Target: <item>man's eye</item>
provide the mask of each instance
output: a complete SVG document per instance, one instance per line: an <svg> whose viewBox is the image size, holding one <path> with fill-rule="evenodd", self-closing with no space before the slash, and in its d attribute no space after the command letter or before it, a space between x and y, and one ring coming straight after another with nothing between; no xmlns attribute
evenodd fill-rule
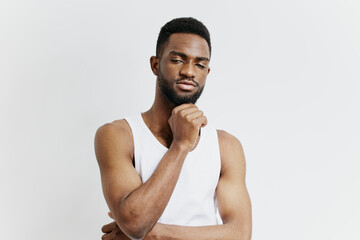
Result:
<svg viewBox="0 0 360 240"><path fill-rule="evenodd" d="M197 64L195 65L202 69L206 68L204 67L206 66L199 64Z"/></svg>
<svg viewBox="0 0 360 240"><path fill-rule="evenodd" d="M175 63L181 63L182 61L183 60L174 59L170 60Z"/></svg>

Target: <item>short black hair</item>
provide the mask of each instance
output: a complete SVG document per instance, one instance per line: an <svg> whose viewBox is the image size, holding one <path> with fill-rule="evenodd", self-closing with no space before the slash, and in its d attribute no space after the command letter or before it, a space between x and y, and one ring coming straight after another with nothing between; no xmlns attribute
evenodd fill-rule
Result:
<svg viewBox="0 0 360 240"><path fill-rule="evenodd" d="M203 38L207 41L209 49L210 55L211 57L211 47L210 34L208 30L203 23L194 18L190 17L183 17L181 18L176 18L170 21L163 26L160 31L157 42L156 49L156 57L160 57L163 52L165 43L168 42L170 36L175 33L186 33L195 34Z"/></svg>

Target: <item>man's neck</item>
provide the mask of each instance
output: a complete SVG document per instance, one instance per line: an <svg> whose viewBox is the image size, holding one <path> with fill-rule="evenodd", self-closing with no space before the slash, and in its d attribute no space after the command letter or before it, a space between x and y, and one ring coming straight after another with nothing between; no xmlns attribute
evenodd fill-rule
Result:
<svg viewBox="0 0 360 240"><path fill-rule="evenodd" d="M169 102L170 101L164 97L159 89L156 89L155 99L153 104L151 108L147 111L142 114L144 120L146 124L154 134L158 134L165 137L172 136L172 133L168 120L171 117L172 111L175 106L173 103Z"/></svg>

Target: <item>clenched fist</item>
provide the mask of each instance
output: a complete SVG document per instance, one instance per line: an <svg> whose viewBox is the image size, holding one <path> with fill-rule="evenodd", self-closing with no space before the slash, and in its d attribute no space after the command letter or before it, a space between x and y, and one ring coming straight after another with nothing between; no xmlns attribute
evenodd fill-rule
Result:
<svg viewBox="0 0 360 240"><path fill-rule="evenodd" d="M195 146L198 136L199 136L200 128L206 126L207 122L207 118L204 116L202 111L198 109L196 105L188 103L177 106L173 109L172 114L168 121L172 131L173 137L173 144L179 144L187 150L192 150Z"/></svg>

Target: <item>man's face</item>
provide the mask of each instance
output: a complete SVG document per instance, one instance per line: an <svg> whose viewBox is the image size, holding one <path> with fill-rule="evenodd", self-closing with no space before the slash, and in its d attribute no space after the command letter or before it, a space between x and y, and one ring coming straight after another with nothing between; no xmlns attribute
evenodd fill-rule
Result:
<svg viewBox="0 0 360 240"><path fill-rule="evenodd" d="M208 45L205 39L197 35L193 34L176 33L170 36L168 43L165 43L165 47L159 61L159 67L157 77L159 87L163 95L176 106L186 103L191 103L195 104L204 89L206 78L210 70L209 65L210 54Z"/></svg>

